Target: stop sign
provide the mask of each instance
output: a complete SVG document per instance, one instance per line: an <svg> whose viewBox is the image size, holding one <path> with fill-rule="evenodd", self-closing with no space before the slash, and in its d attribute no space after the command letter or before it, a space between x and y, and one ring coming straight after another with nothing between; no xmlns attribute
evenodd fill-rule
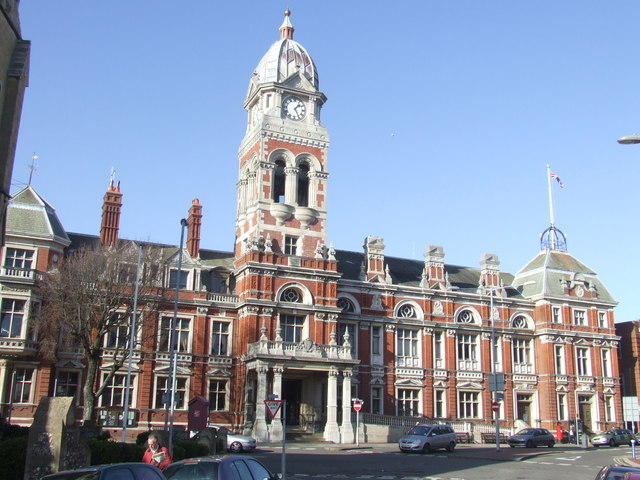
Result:
<svg viewBox="0 0 640 480"><path fill-rule="evenodd" d="M500 407L500 406L499 402L495 401L493 402L492 403L492 410L495 412L499 411Z"/></svg>
<svg viewBox="0 0 640 480"><path fill-rule="evenodd" d="M353 405L354 410L357 412L359 412L362 408L362 403L360 402L354 402Z"/></svg>

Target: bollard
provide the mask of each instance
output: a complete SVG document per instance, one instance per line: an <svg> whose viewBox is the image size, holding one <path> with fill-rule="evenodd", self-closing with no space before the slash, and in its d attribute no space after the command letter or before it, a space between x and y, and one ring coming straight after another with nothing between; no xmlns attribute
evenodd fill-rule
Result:
<svg viewBox="0 0 640 480"><path fill-rule="evenodd" d="M636 459L636 439L632 438L631 440L632 452L632 458L635 459Z"/></svg>
<svg viewBox="0 0 640 480"><path fill-rule="evenodd" d="M584 431L581 433L582 447L584 449L588 448L587 435Z"/></svg>

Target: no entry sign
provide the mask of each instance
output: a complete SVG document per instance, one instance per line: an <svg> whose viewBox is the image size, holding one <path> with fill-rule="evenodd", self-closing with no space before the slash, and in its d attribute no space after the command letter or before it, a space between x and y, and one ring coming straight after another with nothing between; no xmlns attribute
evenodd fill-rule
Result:
<svg viewBox="0 0 640 480"><path fill-rule="evenodd" d="M353 407L356 412L358 412L362 409L363 403L362 401L354 401L353 403Z"/></svg>
<svg viewBox="0 0 640 480"><path fill-rule="evenodd" d="M500 406L499 402L495 401L493 402L492 403L492 410L495 412L499 411L500 407Z"/></svg>

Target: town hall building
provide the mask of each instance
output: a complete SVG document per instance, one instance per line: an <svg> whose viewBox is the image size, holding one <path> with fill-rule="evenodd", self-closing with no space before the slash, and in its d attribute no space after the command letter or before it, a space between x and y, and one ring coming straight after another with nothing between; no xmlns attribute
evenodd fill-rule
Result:
<svg viewBox="0 0 640 480"><path fill-rule="evenodd" d="M331 137L320 116L328 97L319 89L317 68L307 50L293 39L294 31L288 10L276 41L259 62L250 79L244 106L248 113L247 128L239 150L239 179L227 179L237 183L237 214L233 252L200 248L204 205L195 199L188 210L186 245L181 255L176 245L148 245L162 252L162 270L157 284L169 296L179 286L175 349L177 382L175 424L186 427L188 402L200 395L209 401L209 423L252 434L262 442L282 439L282 426L271 420L264 401L275 396L286 401L286 425L321 434L326 442L353 443L356 431L352 415L352 398L364 400L360 418L370 425L389 425L399 418L490 425L494 419L493 402L497 400L497 416L507 429L527 425L553 429L579 417L587 430L598 431L622 423L621 389L613 311L616 302L595 272L568 252L564 235L553 225L542 234L539 252L516 273L502 272L497 254L482 254L478 268L449 265L443 246L427 245L423 261L386 256L384 239L364 233L362 251L345 251L327 242L328 151ZM52 363L41 362L31 323L39 314L39 279L77 249L98 244L109 246L126 241L117 237L123 193L113 181L105 194L100 236L66 232L48 202L29 185L13 196L7 212L6 245L1 252L0 403L3 418L28 426L40 398L47 396L76 396L79 408L85 366L79 356L67 355ZM152 313L150 339L136 346L130 401L130 436L151 429L162 429L166 418L165 401L169 383L169 328L174 309ZM115 375L96 405L96 421L117 431L123 408L127 371ZM108 344L103 362L108 365Z"/></svg>

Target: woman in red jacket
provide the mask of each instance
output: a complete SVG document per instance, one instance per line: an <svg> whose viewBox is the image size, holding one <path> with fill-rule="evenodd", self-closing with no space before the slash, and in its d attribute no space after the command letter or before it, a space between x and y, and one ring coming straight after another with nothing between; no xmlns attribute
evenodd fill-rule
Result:
<svg viewBox="0 0 640 480"><path fill-rule="evenodd" d="M172 461L170 454L167 448L160 445L160 439L157 433L151 432L148 437L148 447L143 456L142 462L157 466L160 470L164 470Z"/></svg>

